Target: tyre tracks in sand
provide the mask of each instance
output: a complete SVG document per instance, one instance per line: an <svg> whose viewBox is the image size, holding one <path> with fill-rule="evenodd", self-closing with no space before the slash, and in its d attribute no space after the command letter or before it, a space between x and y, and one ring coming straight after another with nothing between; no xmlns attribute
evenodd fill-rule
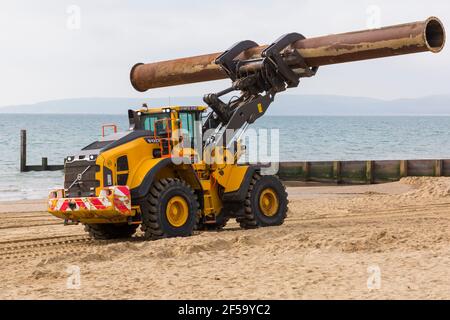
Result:
<svg viewBox="0 0 450 320"><path fill-rule="evenodd" d="M28 239L23 239L8 241L4 241L0 242L0 260L11 260L25 258L32 258L42 256L76 253L88 250L90 246L95 245L94 241L86 236L78 235L71 236L58 236L38 238Z"/></svg>
<svg viewBox="0 0 450 320"><path fill-rule="evenodd" d="M144 240L140 237L134 237L130 239L102 240L95 240L85 235L71 235L69 236L57 236L41 238L24 239L0 242L0 260L10 260L28 258L32 258L44 256L52 256L64 254L78 254L86 253L92 250L96 250L102 247L112 244L124 242L139 242Z"/></svg>
<svg viewBox="0 0 450 320"><path fill-rule="evenodd" d="M288 217L287 221L299 223L318 222L351 221L355 223L359 221L364 222L368 220L377 220L383 223L383 218L389 219L389 221L424 218L433 218L450 219L450 203L437 203L439 204L416 205L410 205L400 206L388 209L372 209L368 208L363 210L359 209L343 214L338 214L326 215L318 217L301 217L296 212L295 217ZM448 213L448 217L444 215Z"/></svg>
<svg viewBox="0 0 450 320"><path fill-rule="evenodd" d="M11 212L4 212L0 213L0 230L4 229L17 228L23 228L41 226L45 226L61 224L61 221L53 217L47 213L40 211L30 211L28 212L21 212L17 213Z"/></svg>
<svg viewBox="0 0 450 320"><path fill-rule="evenodd" d="M60 221L49 218L41 212L29 212L15 216L11 213L0 214L0 228L4 233L11 229L35 227L36 237L30 237L30 232L24 232L22 237L18 237L13 240L0 241L0 261L18 261L29 258L48 257L59 255L87 253L91 250L95 250L106 245L125 241L123 240L94 240L85 235L81 230L77 233L57 235L53 231L65 228ZM298 226L300 230L302 225L314 225L313 228L324 229L344 227L348 224L355 225L362 225L387 221L393 222L420 219L450 219L450 203L437 203L437 204L397 206L389 209L383 209L359 208L355 210L351 210L347 213L332 214L319 217L301 217L301 213L297 212L292 216L286 219L286 225L290 227ZM7 221L12 218L23 222L18 225ZM130 241L143 241L138 236ZM49 236L42 236L46 232Z"/></svg>

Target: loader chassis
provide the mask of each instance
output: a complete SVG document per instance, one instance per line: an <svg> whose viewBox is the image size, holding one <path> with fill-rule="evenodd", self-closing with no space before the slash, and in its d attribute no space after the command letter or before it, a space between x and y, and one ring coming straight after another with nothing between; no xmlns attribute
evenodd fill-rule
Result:
<svg viewBox="0 0 450 320"><path fill-rule="evenodd" d="M236 218L243 228L255 228L261 226L282 224L286 214L287 198L283 185L275 178L268 182L258 196L251 194L253 188L265 181L258 166L236 164L242 148L231 154L224 152L233 159L223 163L206 163L197 153L203 150L201 116L206 110L205 106L193 107L170 107L149 109L145 108L129 112L130 129L127 133L106 136L82 149L78 155L68 156L65 160L65 189L55 190L50 193L48 209L50 213L64 220L66 224L83 223L91 236L97 239L112 239L132 236L140 224L146 238L153 239L176 236L189 236L195 229L206 230L222 229L230 218ZM194 149L195 141L199 137L200 148ZM252 200L258 207L245 206ZM267 213L267 221L260 218Z"/></svg>
<svg viewBox="0 0 450 320"><path fill-rule="evenodd" d="M49 211L67 222L84 223L88 232L97 239L128 237L133 234L139 224L146 238L153 239L167 237L191 235L194 229L221 229L230 218L235 218L242 228L252 228L281 225L286 216L288 202L285 188L277 176L262 176L259 167L237 164L242 152L240 137L248 126L264 115L277 93L298 85L301 77L313 77L319 68L308 67L297 52L290 52L290 58L303 68L292 70L286 62L284 50L304 36L293 32L280 38L262 52L262 59L257 70L250 73L239 73L239 67L253 62L239 59L243 52L257 46L253 41L245 41L238 43L218 57L215 62L233 80L230 87L217 93L208 94L203 98L208 107L173 107L149 109L145 106L137 111L129 111L130 132L122 136L103 138L112 141L98 149L94 148L102 142L95 143L83 149L83 154L67 157L65 164L66 174L65 189L51 192L49 202ZM233 91L240 91L239 96L226 103L220 98ZM202 113L211 110L204 121L200 121Z"/></svg>

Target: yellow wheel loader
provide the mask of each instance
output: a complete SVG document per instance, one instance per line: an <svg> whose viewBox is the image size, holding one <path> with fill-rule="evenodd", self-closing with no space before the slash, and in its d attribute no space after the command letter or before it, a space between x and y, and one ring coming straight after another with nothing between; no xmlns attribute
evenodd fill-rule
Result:
<svg viewBox="0 0 450 320"><path fill-rule="evenodd" d="M259 165L240 164L238 160L245 150L241 143L241 137L246 128L264 114L278 93L298 85L301 77L314 77L320 65L369 59L423 51L440 52L445 44L445 32L440 21L433 17L426 21L372 30L307 39L300 34L292 33L283 36L269 46L259 46L253 41L239 42L221 54L213 54L149 64L136 64L131 71L131 83L139 91L159 87L228 78L232 79L232 85L225 90L203 96L206 106L149 108L144 105L140 110L128 110L130 131L105 136L82 149L77 155L70 155L65 160L65 180L63 189L51 191L48 201L48 211L68 224L83 223L91 236L97 239L123 238L132 236L140 224L146 238L153 239L191 235L196 230L222 229L230 218L235 218L243 229L282 225L285 220L288 206L287 194L282 183L275 175L263 175L264 168ZM225 103L223 97L232 92L239 92Z"/></svg>
<svg viewBox="0 0 450 320"><path fill-rule="evenodd" d="M235 163L242 151L242 147L233 154L227 150L221 153L220 160L216 157L210 164L205 160L200 161L194 145L197 140L203 149L201 116L206 111L205 107L188 107L146 108L129 112L131 130L125 133L117 133L107 136L87 146L77 155L71 155L65 159L65 189L51 191L49 199L49 212L69 223L83 223L87 231L96 239L108 239L132 236L140 224L147 238L190 236L195 229L222 229L230 218L237 218L242 228L255 228L261 226L281 225L285 219L288 201L283 184L275 176L261 176L259 166L239 165ZM231 160L223 159L227 154Z"/></svg>
<svg viewBox="0 0 450 320"><path fill-rule="evenodd" d="M246 41L235 45L219 57L216 62L228 71L233 83L231 87L218 93L205 95L204 100L207 106L183 107L144 108L128 111L130 127L129 131L106 136L82 149L78 155L71 155L65 159L65 189L51 191L49 198L48 211L68 223L82 223L93 238L100 239L131 237L140 224L146 238L155 239L166 237L189 236L196 229L222 229L230 218L236 218L242 228L252 228L282 225L286 217L288 201L284 185L276 176L261 175L261 166L238 164L238 160L245 149L239 141L246 127L264 114L277 93L297 84L301 76L312 76L318 68L306 68L300 73L295 73L281 60L266 63L261 71L250 76L242 76L230 69L242 61L237 57L255 43ZM278 50L267 49L266 55L275 57L293 40L289 37L281 39ZM236 90L241 91L240 96L225 103L219 97ZM283 68L284 72L278 72L276 68Z"/></svg>

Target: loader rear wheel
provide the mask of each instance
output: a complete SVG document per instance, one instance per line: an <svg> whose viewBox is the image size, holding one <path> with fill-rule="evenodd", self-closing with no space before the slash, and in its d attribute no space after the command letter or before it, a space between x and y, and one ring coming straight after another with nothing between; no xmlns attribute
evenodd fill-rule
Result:
<svg viewBox="0 0 450 320"><path fill-rule="evenodd" d="M136 231L138 225L130 225L126 223L116 224L111 224L108 223L104 224L85 224L85 231L87 231L91 237L97 240L104 240L113 239L128 238L132 236Z"/></svg>
<svg viewBox="0 0 450 320"><path fill-rule="evenodd" d="M198 221L199 203L196 195L193 189L183 180L172 178L168 178L159 180L153 184L147 196L140 203L142 218L142 223L141 228L144 233L146 239L156 239L168 237L178 237L191 235Z"/></svg>
<svg viewBox="0 0 450 320"><path fill-rule="evenodd" d="M245 208L244 215L237 219L241 227L246 229L270 226L277 226L283 224L286 217L288 201L284 185L281 182L276 176L262 176L256 172L252 178L247 194L244 206Z"/></svg>

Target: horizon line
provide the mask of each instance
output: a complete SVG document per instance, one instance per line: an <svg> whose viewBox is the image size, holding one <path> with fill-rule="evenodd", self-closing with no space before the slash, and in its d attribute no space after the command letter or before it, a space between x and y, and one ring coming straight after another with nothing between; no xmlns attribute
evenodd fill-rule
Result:
<svg viewBox="0 0 450 320"><path fill-rule="evenodd" d="M4 108L11 108L23 106L30 106L38 104L68 100L74 100L97 99L126 99L141 100L144 102L151 99L170 99L174 98L178 99L185 98L202 98L199 94L199 96L192 95L194 96L170 96L148 97L83 97L61 98L54 99L42 100L37 102L18 104L12 104L4 105L0 106L0 110ZM318 96L331 97L354 98L367 99L380 101L387 102L392 102L400 100L415 100L443 96L450 96L450 93L442 93L430 95L426 95L412 98L405 97L389 99L377 98L373 97L361 96L356 96L333 94L293 94L287 93L282 96Z"/></svg>

